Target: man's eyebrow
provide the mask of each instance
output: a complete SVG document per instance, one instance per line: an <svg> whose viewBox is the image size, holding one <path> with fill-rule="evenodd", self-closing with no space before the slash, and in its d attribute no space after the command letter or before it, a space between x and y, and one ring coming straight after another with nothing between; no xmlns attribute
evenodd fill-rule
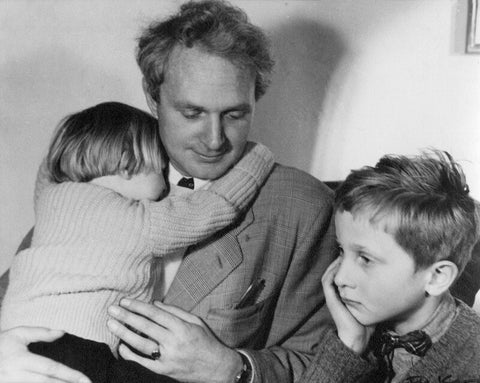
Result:
<svg viewBox="0 0 480 383"><path fill-rule="evenodd" d="M188 102L179 101L173 103L174 108L178 110L187 109L195 110L200 111L208 111L205 107ZM247 113L251 113L252 107L249 103L241 103L241 104L229 106L227 107L222 111L223 113L233 111L242 111Z"/></svg>
<svg viewBox="0 0 480 383"><path fill-rule="evenodd" d="M187 102L178 101L173 103L174 108L179 109L191 109L196 110L203 111L206 109L200 106Z"/></svg>
<svg viewBox="0 0 480 383"><path fill-rule="evenodd" d="M242 111L247 113L251 112L252 108L250 104L248 103L243 103L238 105L237 105L224 109L227 111L234 111L234 110L238 111Z"/></svg>

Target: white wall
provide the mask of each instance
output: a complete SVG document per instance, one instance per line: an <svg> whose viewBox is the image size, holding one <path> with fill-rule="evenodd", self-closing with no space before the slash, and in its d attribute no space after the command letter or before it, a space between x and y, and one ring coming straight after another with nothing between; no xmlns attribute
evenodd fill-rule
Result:
<svg viewBox="0 0 480 383"><path fill-rule="evenodd" d="M461 51L465 34L466 0L335 0L315 1L233 1L270 34L278 63L271 91L259 102L253 137L271 146L280 161L303 169L323 180L343 179L352 168L374 163L384 153L418 153L419 149L432 146L450 151L464 165L474 196L480 199L480 55L466 55ZM118 100L146 109L134 56L135 38L147 21L175 10L179 2L152 0L67 0L0 0L0 203L0 271L6 269L20 240L34 223L32 197L35 172L57 121L66 114L104 100Z"/></svg>

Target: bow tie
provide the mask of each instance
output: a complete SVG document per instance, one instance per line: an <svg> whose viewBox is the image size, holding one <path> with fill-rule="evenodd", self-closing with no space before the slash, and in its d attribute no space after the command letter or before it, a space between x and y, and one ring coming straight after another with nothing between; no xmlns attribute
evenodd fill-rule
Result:
<svg viewBox="0 0 480 383"><path fill-rule="evenodd" d="M382 357L390 353L397 348L403 348L411 354L423 357L431 346L432 342L428 334L423 331L417 330L401 336L395 334L390 331L386 331L382 333L377 341L376 354Z"/></svg>
<svg viewBox="0 0 480 383"><path fill-rule="evenodd" d="M389 383L395 375L392 364L395 348L404 348L407 352L418 356L423 357L432 345L431 337L423 331L417 330L400 336L390 331L385 331L377 335L372 339L373 343L373 348L374 354L379 361L382 376L386 378Z"/></svg>
<svg viewBox="0 0 480 383"><path fill-rule="evenodd" d="M192 178L186 178L184 177L180 179L180 181L176 184L179 186L188 188L193 190L194 188L194 179Z"/></svg>

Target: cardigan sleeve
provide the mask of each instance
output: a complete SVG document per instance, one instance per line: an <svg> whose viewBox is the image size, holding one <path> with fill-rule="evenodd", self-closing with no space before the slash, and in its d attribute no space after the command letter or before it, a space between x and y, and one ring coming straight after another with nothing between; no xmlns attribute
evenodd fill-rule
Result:
<svg viewBox="0 0 480 383"><path fill-rule="evenodd" d="M169 196L158 202L146 202L146 209L150 218L149 226L150 238L154 252L159 255L166 254L199 242L220 230L233 223L241 211L245 209L252 200L272 170L274 163L273 154L262 144L249 143L244 155L238 163L222 177L212 182L208 189L202 189L186 195L176 196Z"/></svg>
<svg viewBox="0 0 480 383"><path fill-rule="evenodd" d="M357 383L366 381L361 378L367 376L374 370L375 366L347 347L342 342L338 337L335 330L330 326L323 334L317 349L315 357L300 379L299 383Z"/></svg>
<svg viewBox="0 0 480 383"><path fill-rule="evenodd" d="M39 167L35 183L34 194L34 205L36 210L36 207L39 195L45 190L45 188L55 183L51 179L50 174L47 167L47 161L46 156L42 161Z"/></svg>

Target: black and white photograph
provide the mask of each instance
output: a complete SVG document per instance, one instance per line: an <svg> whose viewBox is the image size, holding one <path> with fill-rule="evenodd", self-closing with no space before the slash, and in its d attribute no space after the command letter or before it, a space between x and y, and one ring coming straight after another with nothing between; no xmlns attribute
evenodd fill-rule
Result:
<svg viewBox="0 0 480 383"><path fill-rule="evenodd" d="M0 0L0 245L0 383L387 383L480 382L480 0Z"/></svg>

